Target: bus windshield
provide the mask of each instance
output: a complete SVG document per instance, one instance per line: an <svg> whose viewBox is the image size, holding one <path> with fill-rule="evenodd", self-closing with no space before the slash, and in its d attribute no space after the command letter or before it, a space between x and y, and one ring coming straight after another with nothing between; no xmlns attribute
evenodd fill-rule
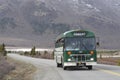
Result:
<svg viewBox="0 0 120 80"><path fill-rule="evenodd" d="M95 38L85 38L77 37L73 37L71 38L66 38L65 41L65 50L94 50L95 48L96 43L95 42Z"/></svg>

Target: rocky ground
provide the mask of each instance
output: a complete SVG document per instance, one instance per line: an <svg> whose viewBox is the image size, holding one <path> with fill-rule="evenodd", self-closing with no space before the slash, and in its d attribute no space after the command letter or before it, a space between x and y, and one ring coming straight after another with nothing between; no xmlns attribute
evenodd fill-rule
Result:
<svg viewBox="0 0 120 80"><path fill-rule="evenodd" d="M21 62L20 61L9 58L8 59L7 61L9 62L9 63L14 65L15 67L15 69L9 72L10 73L6 75L3 79L4 80L32 80L32 75L36 70L34 66L30 64Z"/></svg>
<svg viewBox="0 0 120 80"><path fill-rule="evenodd" d="M0 56L0 80L3 80L4 75L8 74L9 72L15 69L15 67L12 63L8 63L10 62L5 58L7 57Z"/></svg>

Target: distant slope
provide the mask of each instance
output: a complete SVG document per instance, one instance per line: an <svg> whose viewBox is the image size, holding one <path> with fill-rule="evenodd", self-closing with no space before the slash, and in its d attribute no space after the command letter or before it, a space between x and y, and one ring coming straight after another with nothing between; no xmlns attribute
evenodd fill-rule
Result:
<svg viewBox="0 0 120 80"><path fill-rule="evenodd" d="M54 43L54 40L59 34L72 29L84 29L92 31L96 33L97 34L95 35L100 37L101 48L118 48L120 47L119 43L120 43L119 39L120 39L119 35L120 33L120 14L119 16L120 10L120 1L116 0L0 0L0 42L3 43L3 42L10 45L25 46L30 46L35 45L41 47L53 47Z"/></svg>

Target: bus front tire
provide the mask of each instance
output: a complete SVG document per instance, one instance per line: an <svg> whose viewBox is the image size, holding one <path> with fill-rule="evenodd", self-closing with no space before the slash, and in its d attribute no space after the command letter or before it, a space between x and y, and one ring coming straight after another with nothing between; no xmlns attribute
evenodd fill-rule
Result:
<svg viewBox="0 0 120 80"><path fill-rule="evenodd" d="M63 70L67 70L67 67L63 67Z"/></svg>

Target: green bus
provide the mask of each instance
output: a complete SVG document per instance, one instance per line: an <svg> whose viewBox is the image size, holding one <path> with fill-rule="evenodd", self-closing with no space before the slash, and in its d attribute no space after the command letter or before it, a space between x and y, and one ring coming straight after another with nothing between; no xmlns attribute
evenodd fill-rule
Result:
<svg viewBox="0 0 120 80"><path fill-rule="evenodd" d="M62 66L65 71L68 67L85 67L89 69L90 70L92 69L92 65L93 65L97 64L97 60L96 47L96 38L93 32L82 30L70 30L72 31L68 31L58 36L55 41L55 46L54 53L55 55L54 56L57 64L57 68L58 67ZM97 43L98 45L100 44L98 43Z"/></svg>

